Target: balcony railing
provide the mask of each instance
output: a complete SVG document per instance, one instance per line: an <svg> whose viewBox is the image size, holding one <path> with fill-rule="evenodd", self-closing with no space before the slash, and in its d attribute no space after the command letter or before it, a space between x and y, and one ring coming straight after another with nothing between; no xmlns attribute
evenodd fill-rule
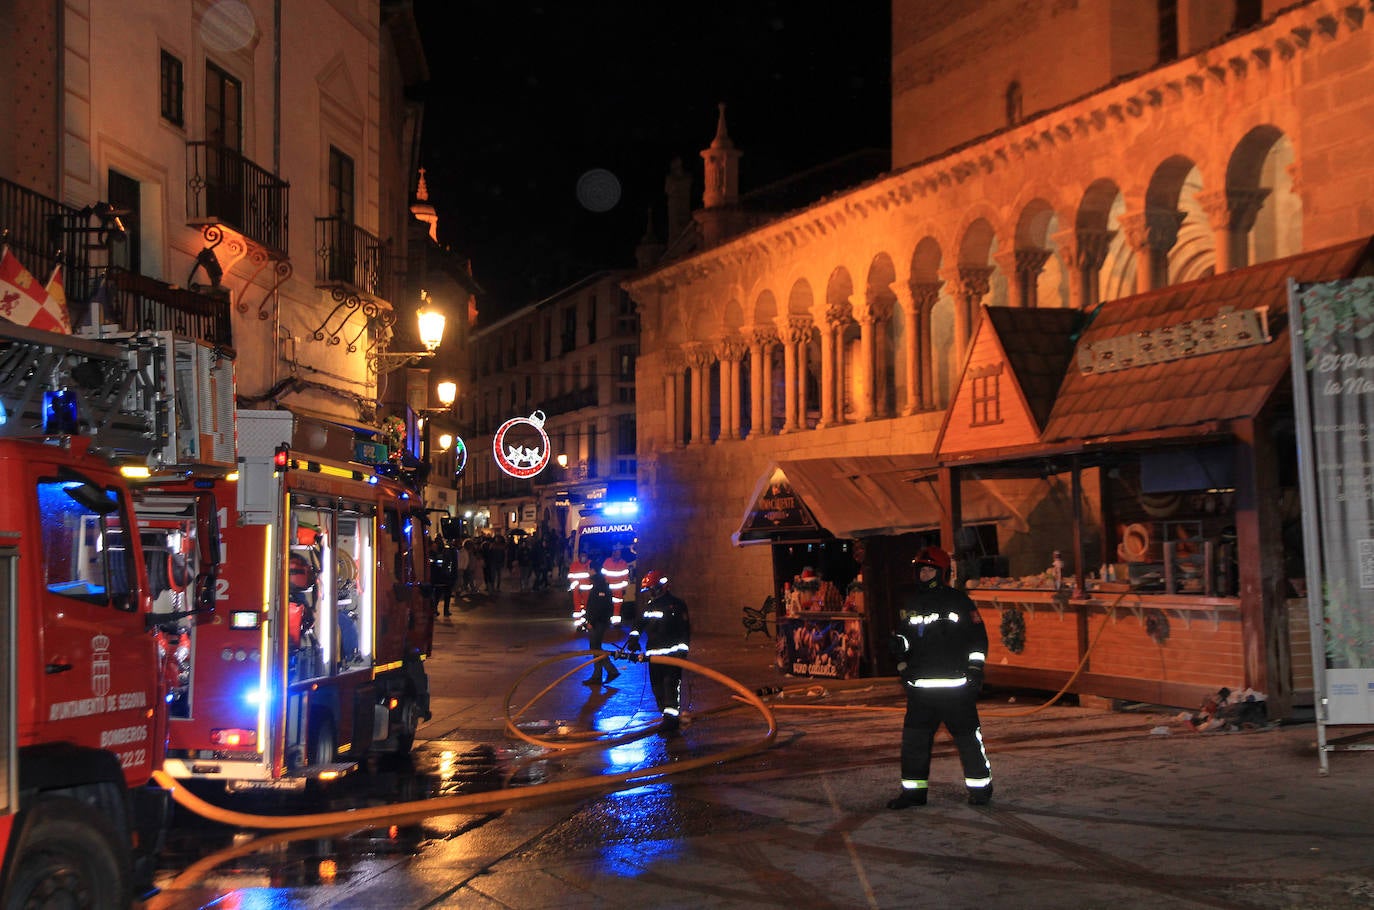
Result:
<svg viewBox="0 0 1374 910"><path fill-rule="evenodd" d="M214 142L187 142L187 219L192 224L221 224L229 226L251 241L285 257L287 253L288 235L289 185L233 149Z"/></svg>
<svg viewBox="0 0 1374 910"><path fill-rule="evenodd" d="M21 262L38 281L46 282L54 267L60 263L64 266L63 282L74 320L85 315L84 303L90 296L91 280L87 245L91 240L78 231L89 222L80 211L0 177L0 232Z"/></svg>
<svg viewBox="0 0 1374 910"><path fill-rule="evenodd" d="M316 219L316 284L321 287L340 288L384 300L394 300L388 294L394 293L392 286L392 261L383 244L376 237L343 218L335 216Z"/></svg>
<svg viewBox="0 0 1374 910"><path fill-rule="evenodd" d="M108 292L102 305L104 321L116 323L122 331L172 331L180 335L224 347L233 348L230 312L231 301L171 286L155 279L112 267L109 271Z"/></svg>

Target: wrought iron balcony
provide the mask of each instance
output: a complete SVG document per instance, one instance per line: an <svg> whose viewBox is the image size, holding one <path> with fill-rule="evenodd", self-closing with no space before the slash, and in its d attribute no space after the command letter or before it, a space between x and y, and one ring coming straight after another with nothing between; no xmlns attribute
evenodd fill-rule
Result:
<svg viewBox="0 0 1374 910"><path fill-rule="evenodd" d="M171 286L155 279L116 268L108 270L108 290L102 302L103 322L117 324L122 331L172 331L180 335L227 348L233 348L230 311L231 304L227 296L222 298Z"/></svg>
<svg viewBox="0 0 1374 910"><path fill-rule="evenodd" d="M83 212L0 177L0 230L4 235L4 239L27 269L40 281L46 282L54 267L59 264L64 266L63 282L74 319L85 310L79 305L88 299L91 285L88 246L90 239L80 230L90 222Z"/></svg>
<svg viewBox="0 0 1374 910"><path fill-rule="evenodd" d="M229 227L275 254L274 259L287 257L288 233L289 185L235 150L215 142L195 141L187 143L187 222L194 225L221 224Z"/></svg>
<svg viewBox="0 0 1374 910"><path fill-rule="evenodd" d="M316 218L316 280L317 286L388 301L391 290L391 259L383 243L374 236L341 216Z"/></svg>

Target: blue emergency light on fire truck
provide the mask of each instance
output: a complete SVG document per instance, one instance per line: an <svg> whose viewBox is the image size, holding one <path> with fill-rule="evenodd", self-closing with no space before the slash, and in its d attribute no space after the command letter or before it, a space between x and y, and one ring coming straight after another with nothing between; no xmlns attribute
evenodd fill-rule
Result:
<svg viewBox="0 0 1374 910"><path fill-rule="evenodd" d="M208 480L219 492L224 557L216 606L228 621L193 626L183 638L191 683L183 701L172 706L166 770L176 777L221 781L231 790L304 787L309 780L329 780L354 769L370 752L408 753L421 720L429 717L429 686L424 664L431 650L433 623L427 600L420 593L425 547L422 500L398 476L381 476L376 467L315 451L298 451L290 443L328 435L308 419L283 410L238 410L238 482ZM173 497L188 490L193 481L157 483L158 494Z"/></svg>
<svg viewBox="0 0 1374 910"><path fill-rule="evenodd" d="M0 640L0 762L7 770L0 785L0 891L6 906L128 906L133 894L148 887L170 815L168 794L150 780L162 763L168 709L165 695L176 683L163 625L206 614L215 584L213 508L189 497L165 536L175 548L146 547L130 484L116 469L116 462L148 470L164 464L213 462L227 450L232 461L233 422L223 423L214 382L225 377L227 358L210 346L160 333L141 333L92 339L0 323L0 538L0 627L9 630ZM232 384L224 386L232 418Z"/></svg>

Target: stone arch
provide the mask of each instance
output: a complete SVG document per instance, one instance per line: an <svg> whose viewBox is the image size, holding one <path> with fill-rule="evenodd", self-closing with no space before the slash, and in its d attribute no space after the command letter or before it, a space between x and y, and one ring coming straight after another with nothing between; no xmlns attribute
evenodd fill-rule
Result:
<svg viewBox="0 0 1374 910"><path fill-rule="evenodd" d="M1038 195L1023 206L1014 231L1014 248L1009 261L1011 268L1007 269L1011 302L1024 306L1043 306L1066 307L1069 302L1067 271L1055 237L1059 229L1059 217L1053 205Z"/></svg>
<svg viewBox="0 0 1374 910"><path fill-rule="evenodd" d="M1120 219L1125 209L1125 199L1119 185L1111 178L1098 178L1085 189L1074 217L1074 231L1075 257L1071 267L1076 270L1082 288L1080 306L1088 310L1100 302L1122 296L1135 286L1135 258L1121 227Z"/></svg>
<svg viewBox="0 0 1374 910"><path fill-rule="evenodd" d="M1148 265L1150 272L1150 288L1208 276L1215 272L1215 245L1210 223L1198 198L1203 188L1203 177L1193 159L1176 153L1162 161L1152 173L1145 195L1144 230L1144 248L1149 262L1137 265L1138 270Z"/></svg>
<svg viewBox="0 0 1374 910"><path fill-rule="evenodd" d="M1261 125L1251 129L1238 143L1228 163L1225 184L1228 203L1233 213L1229 228L1234 239L1231 267L1239 267L1293 255L1302 251L1303 208L1301 198L1294 190L1292 173L1295 156L1292 140L1280 129L1272 125Z"/></svg>

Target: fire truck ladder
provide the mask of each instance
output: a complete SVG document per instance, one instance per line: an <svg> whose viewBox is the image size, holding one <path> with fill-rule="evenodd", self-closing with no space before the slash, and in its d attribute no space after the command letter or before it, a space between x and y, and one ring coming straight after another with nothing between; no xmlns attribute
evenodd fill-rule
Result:
<svg viewBox="0 0 1374 910"><path fill-rule="evenodd" d="M169 402L162 390L166 385L156 338L133 336L114 344L75 336L47 332L16 325L4 325L0 331L0 436L24 436L71 433L93 437L93 446L117 458L159 461L167 441Z"/></svg>

